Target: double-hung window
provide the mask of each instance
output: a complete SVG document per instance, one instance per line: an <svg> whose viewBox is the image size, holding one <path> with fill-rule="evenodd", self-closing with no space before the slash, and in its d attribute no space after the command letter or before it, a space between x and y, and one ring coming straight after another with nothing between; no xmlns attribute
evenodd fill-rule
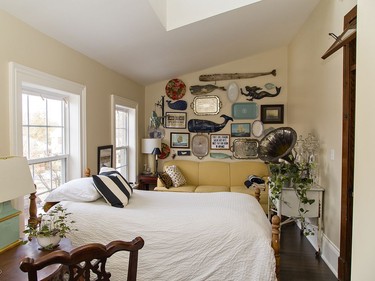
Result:
<svg viewBox="0 0 375 281"><path fill-rule="evenodd" d="M14 63L10 63L10 91L11 151L11 155L21 155L27 157L31 173L37 188L38 204L55 188L69 180L81 177L86 164L85 121L85 86Z"/></svg>
<svg viewBox="0 0 375 281"><path fill-rule="evenodd" d="M129 182L136 182L137 160L136 154L137 152L137 108L138 106L136 102L120 97L113 95L111 96L112 103L112 129L113 127L112 138L114 144L115 156L115 167Z"/></svg>
<svg viewBox="0 0 375 281"><path fill-rule="evenodd" d="M66 169L68 162L69 149L67 145L66 137L68 134L69 125L67 115L68 117L69 100L68 96L58 94L51 92L47 92L41 93L32 88L23 88L22 95L22 127L23 155L27 157L35 185L36 183L39 198L42 200L54 189L66 181Z"/></svg>
<svg viewBox="0 0 375 281"><path fill-rule="evenodd" d="M115 151L115 156L116 162L115 167L125 178L129 177L129 120L129 110L127 107L116 105L115 110L115 136L116 140Z"/></svg>

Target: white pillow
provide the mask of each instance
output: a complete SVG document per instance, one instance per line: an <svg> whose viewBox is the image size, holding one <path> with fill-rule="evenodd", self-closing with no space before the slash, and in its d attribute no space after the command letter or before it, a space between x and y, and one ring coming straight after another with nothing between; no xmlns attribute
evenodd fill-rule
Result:
<svg viewBox="0 0 375 281"><path fill-rule="evenodd" d="M73 201L80 202L88 202L97 200L101 197L100 193L96 190L93 179L92 177L86 177L84 178L80 178L72 180L60 186L54 190L49 194L45 200L45 202Z"/></svg>
<svg viewBox="0 0 375 281"><path fill-rule="evenodd" d="M103 166L103 167L100 168L100 170L99 174L103 173L104 172L109 172L116 171L116 169L115 168Z"/></svg>
<svg viewBox="0 0 375 281"><path fill-rule="evenodd" d="M169 175L173 183L174 188L175 187L178 187L183 185L186 183L186 179L185 178L178 168L177 166L173 165L172 166L168 166L165 168L165 172Z"/></svg>

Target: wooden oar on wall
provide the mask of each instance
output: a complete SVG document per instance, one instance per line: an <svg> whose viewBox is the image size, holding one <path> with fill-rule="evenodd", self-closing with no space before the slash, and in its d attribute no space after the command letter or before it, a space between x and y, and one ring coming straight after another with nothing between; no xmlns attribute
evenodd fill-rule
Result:
<svg viewBox="0 0 375 281"><path fill-rule="evenodd" d="M244 79L253 78L261 76L271 75L276 76L276 71L275 69L269 72L257 73L230 73L218 74L214 74L200 75L199 78L200 81L214 81L227 80Z"/></svg>

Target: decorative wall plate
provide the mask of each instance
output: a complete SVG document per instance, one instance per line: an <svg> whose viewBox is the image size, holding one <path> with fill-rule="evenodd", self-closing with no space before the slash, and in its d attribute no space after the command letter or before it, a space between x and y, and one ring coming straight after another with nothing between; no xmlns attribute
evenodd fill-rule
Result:
<svg viewBox="0 0 375 281"><path fill-rule="evenodd" d="M258 107L256 103L252 102L248 102L246 103L236 103L232 105L232 117L235 119L253 119L257 118L258 114Z"/></svg>
<svg viewBox="0 0 375 281"><path fill-rule="evenodd" d="M215 96L196 96L190 106L196 115L213 115L218 114L222 105L221 101L220 101L219 97Z"/></svg>
<svg viewBox="0 0 375 281"><path fill-rule="evenodd" d="M238 86L237 83L233 82L229 84L227 91L227 96L230 102L234 103L235 102L236 102L239 96L239 91L240 91Z"/></svg>
<svg viewBox="0 0 375 281"><path fill-rule="evenodd" d="M255 120L252 124L252 133L254 137L261 137L263 135L264 131L264 129L263 122L259 120Z"/></svg>
<svg viewBox="0 0 375 281"><path fill-rule="evenodd" d="M167 144L163 143L161 145L161 153L158 158L160 159L164 159L168 157L170 153L170 148Z"/></svg>
<svg viewBox="0 0 375 281"><path fill-rule="evenodd" d="M207 135L200 134L196 134L192 139L192 151L193 155L194 155L200 159L208 155L209 149L209 139Z"/></svg>
<svg viewBox="0 0 375 281"><path fill-rule="evenodd" d="M173 79L167 82L165 89L166 93L167 96L173 100L178 100L182 98L185 94L186 90L186 86L184 82L182 80L178 79Z"/></svg>
<svg viewBox="0 0 375 281"><path fill-rule="evenodd" d="M258 158L258 148L259 144L258 140L254 139L237 139L233 141L233 156L238 159L253 159Z"/></svg>

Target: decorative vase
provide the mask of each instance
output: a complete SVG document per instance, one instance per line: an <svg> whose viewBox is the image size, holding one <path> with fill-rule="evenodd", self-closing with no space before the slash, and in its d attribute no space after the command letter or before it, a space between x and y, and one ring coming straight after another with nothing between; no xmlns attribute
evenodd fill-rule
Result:
<svg viewBox="0 0 375 281"><path fill-rule="evenodd" d="M55 236L36 236L38 244L40 245L42 249L47 250L55 248L59 243L61 241L61 237L57 235Z"/></svg>

